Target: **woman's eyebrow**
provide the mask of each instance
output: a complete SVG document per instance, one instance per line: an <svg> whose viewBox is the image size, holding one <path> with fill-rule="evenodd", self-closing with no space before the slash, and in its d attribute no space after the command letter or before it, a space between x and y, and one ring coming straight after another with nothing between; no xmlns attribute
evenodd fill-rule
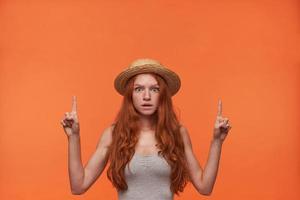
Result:
<svg viewBox="0 0 300 200"><path fill-rule="evenodd" d="M144 85L138 84L133 84L136 86L142 86ZM157 84L152 84L154 85L150 85L153 86L160 86Z"/></svg>

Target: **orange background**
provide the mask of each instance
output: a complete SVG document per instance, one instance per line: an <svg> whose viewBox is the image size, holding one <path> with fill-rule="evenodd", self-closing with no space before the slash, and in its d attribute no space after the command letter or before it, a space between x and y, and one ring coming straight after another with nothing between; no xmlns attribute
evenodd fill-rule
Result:
<svg viewBox="0 0 300 200"><path fill-rule="evenodd" d="M136 58L148 57L157 59L180 75L182 82L181 90L173 99L181 120L189 130L195 153L202 167L205 166L212 136L212 130L217 111L217 101L220 96L223 103L223 116L228 117L233 127L223 145L218 175L212 195L208 197L198 194L190 183L178 199L267 200L284 199L293 200L300 199L300 146L299 126L300 48L300 2L295 0L279 1L268 0L188 1L116 1L66 1L40 1L2 0L0 4L0 130L0 200L41 199L45 200L62 199L117 199L117 194L106 176L107 167L101 176L83 196L71 195L69 184L67 162L67 139L59 122L66 111L70 111L72 95L76 95L78 100L78 110L81 127L82 160L84 165L94 151L101 133L113 120L121 104L122 97L113 89L113 81L117 74Z"/></svg>

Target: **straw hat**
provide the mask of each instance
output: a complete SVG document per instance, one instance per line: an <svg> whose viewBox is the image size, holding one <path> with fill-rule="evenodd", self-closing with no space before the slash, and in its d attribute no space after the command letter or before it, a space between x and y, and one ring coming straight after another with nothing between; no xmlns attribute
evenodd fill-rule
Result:
<svg viewBox="0 0 300 200"><path fill-rule="evenodd" d="M165 81L170 91L172 96L176 94L179 90L181 85L181 82L179 76L174 72L162 65L159 61L152 59L146 58L142 58L144 59L139 59L135 60L123 71L115 78L114 82L114 86L118 93L122 95L124 95L127 82L132 76L143 73L154 73L160 75Z"/></svg>

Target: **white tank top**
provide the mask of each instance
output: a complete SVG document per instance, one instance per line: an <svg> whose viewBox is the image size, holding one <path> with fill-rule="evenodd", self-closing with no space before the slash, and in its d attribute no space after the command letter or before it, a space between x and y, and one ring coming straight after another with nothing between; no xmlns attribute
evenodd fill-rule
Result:
<svg viewBox="0 0 300 200"><path fill-rule="evenodd" d="M118 199L121 200L173 200L174 196L170 189L170 182L171 168L167 162L163 157L157 154L143 155L135 153L129 163L125 168L125 178L128 186L128 190L118 192Z"/></svg>

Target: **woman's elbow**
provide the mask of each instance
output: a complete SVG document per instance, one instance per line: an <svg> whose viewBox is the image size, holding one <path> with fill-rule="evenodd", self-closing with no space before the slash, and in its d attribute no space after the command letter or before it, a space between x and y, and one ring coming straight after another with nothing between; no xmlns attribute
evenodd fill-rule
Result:
<svg viewBox="0 0 300 200"><path fill-rule="evenodd" d="M212 192L211 191L209 192L203 192L199 194L201 194L205 196L210 196Z"/></svg>
<svg viewBox="0 0 300 200"><path fill-rule="evenodd" d="M82 193L77 191L73 191L72 189L71 193L74 195L81 195Z"/></svg>
<svg viewBox="0 0 300 200"><path fill-rule="evenodd" d="M71 191L72 194L75 195L81 195L85 193L86 191L82 189L78 189L72 188Z"/></svg>
<svg viewBox="0 0 300 200"><path fill-rule="evenodd" d="M205 196L210 196L212 192L213 191L205 188L197 188L198 193Z"/></svg>

